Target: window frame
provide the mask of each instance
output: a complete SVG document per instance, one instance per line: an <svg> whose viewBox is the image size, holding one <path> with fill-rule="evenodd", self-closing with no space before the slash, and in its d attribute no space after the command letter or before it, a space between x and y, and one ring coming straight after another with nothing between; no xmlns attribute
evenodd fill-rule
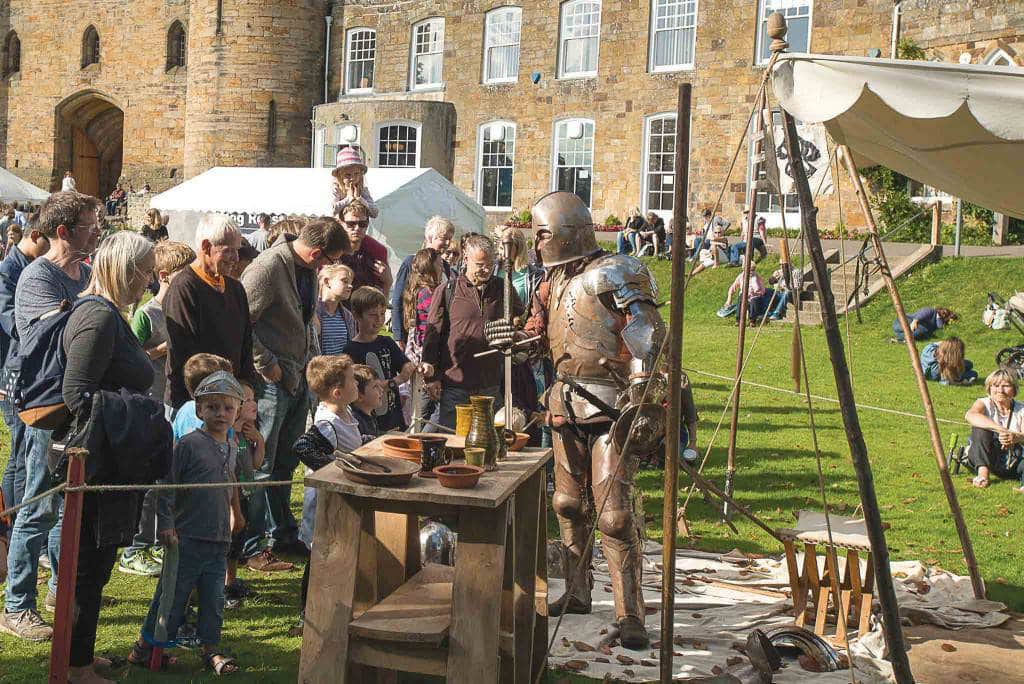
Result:
<svg viewBox="0 0 1024 684"><path fill-rule="evenodd" d="M998 47L983 60L982 64L989 66L1004 66L1021 67L1018 63L1007 51L1000 47ZM1009 63L1005 65L995 63L1001 58L1003 58Z"/></svg>
<svg viewBox="0 0 1024 684"><path fill-rule="evenodd" d="M346 31L345 40L343 87L344 94L364 94L373 92L376 73L376 29L372 27L365 27L361 26L351 28ZM351 54L353 41L357 33L363 32L373 34L373 56L371 60L365 59L353 60ZM353 62L364 63L371 62L371 71L370 86L365 88L353 86L350 81Z"/></svg>
<svg viewBox="0 0 1024 684"><path fill-rule="evenodd" d="M648 38L648 61L650 73L665 73L695 70L696 56L696 43L700 5L699 0L693 0L693 27L671 29L656 29L656 13L658 4L667 0L651 0L650 7L650 22ZM660 31L686 30L691 28L693 33L692 57L689 63L676 64L660 66L655 64L655 41L656 33Z"/></svg>
<svg viewBox="0 0 1024 684"><path fill-rule="evenodd" d="M596 120L584 117L567 117L553 121L550 169L550 191L558 191L558 168L583 168L574 166L558 167L558 131L560 126L567 125L572 122L580 122L584 128L584 139L587 123L591 126L592 131L591 146L591 156L589 168L590 196L586 203L589 209L592 205L594 182L594 154L596 147ZM571 191L575 194L575 188Z"/></svg>
<svg viewBox="0 0 1024 684"><path fill-rule="evenodd" d="M348 126L353 126L356 131L356 141L343 143L347 145L361 146L362 126L351 121L330 124L318 123L314 130L314 145L313 168L333 168L338 149L342 144L339 140L341 130ZM329 158L325 153L329 146L332 150Z"/></svg>
<svg viewBox="0 0 1024 684"><path fill-rule="evenodd" d="M675 121L676 127L676 133L672 134L674 139L678 132L678 117L676 112L665 111L649 115L644 118L643 136L643 152L641 162L641 189L642 193L639 205L644 215L649 211L653 211L667 222L672 216L673 210L649 209L649 180L650 143L651 127L654 121L668 119ZM674 193L675 171L673 164L673 169L670 173L656 172L661 176L673 176L673 191Z"/></svg>
<svg viewBox="0 0 1024 684"><path fill-rule="evenodd" d="M770 59L770 55L762 58L762 52L764 48L763 40L771 41L767 34L767 18L764 14L765 3L772 0L757 0L757 17L755 43L754 65L759 66L765 66ZM807 4L807 44L803 50L792 48L791 52L810 52L813 34L814 0L801 0ZM791 34L787 34L787 39L791 37Z"/></svg>
<svg viewBox="0 0 1024 684"><path fill-rule="evenodd" d="M179 68L183 69L187 67L187 31L183 23L179 20L175 19L168 28L167 37L167 50L165 71L169 73L172 69ZM176 51L180 46L180 53L177 61L171 61L174 54L172 51L172 45L178 42L182 45L173 47Z"/></svg>
<svg viewBox="0 0 1024 684"><path fill-rule="evenodd" d="M601 24L603 16L603 6L601 0L567 0L560 5L559 12L557 72L557 79L570 79L593 78L598 75L600 64ZM584 40L579 38L569 39L565 37L565 21L569 8L583 4L596 4L598 8L597 17L597 30L596 35L585 39L593 39L596 44L595 62L593 70L574 72L565 71L565 63L566 59L565 48L568 40Z"/></svg>
<svg viewBox="0 0 1024 684"><path fill-rule="evenodd" d="M3 52L3 77L6 78L20 73L21 69L21 40L16 30L11 29L8 33L4 41ZM15 54L17 59L12 59L12 47L16 46Z"/></svg>
<svg viewBox="0 0 1024 684"><path fill-rule="evenodd" d="M484 34L482 64L482 83L486 85L510 83L518 82L519 73L522 37L522 7L515 5L507 5L493 8L484 14ZM498 45L489 44L490 36L490 27L489 22L491 18L505 12L513 12L518 14L519 29L517 42ZM489 53L490 49L509 47L515 45L515 75L508 77L491 77L489 73Z"/></svg>
<svg viewBox="0 0 1024 684"><path fill-rule="evenodd" d="M83 33L82 38L81 69L84 69L94 64L99 65L102 57L102 47L100 34L93 24L89 24Z"/></svg>
<svg viewBox="0 0 1024 684"><path fill-rule="evenodd" d="M477 200L486 211L512 211L515 189L515 154L517 142L517 126L515 122L503 119L498 119L482 123L478 126L476 162L476 194ZM496 124L501 124L505 126L507 140L509 128L512 134L512 155L506 155L511 157L511 167L493 166L484 166L484 138L490 127ZM511 175L511 185L510 200L508 205L489 205L484 203L483 190L483 174L485 169L504 169L509 167Z"/></svg>
<svg viewBox="0 0 1024 684"><path fill-rule="evenodd" d="M424 19L412 25L409 57L409 91L419 91L443 89L445 85L444 70L445 20L443 16L433 16ZM416 40L417 30L424 26L429 26L433 22L441 22L441 46L439 51L417 54L417 47ZM440 81L435 82L416 84L416 70L417 58L425 55L440 55L441 63Z"/></svg>
<svg viewBox="0 0 1024 684"><path fill-rule="evenodd" d="M409 120L396 119L377 123L374 126L374 150L375 154L372 160L372 166L376 168L421 168L422 142L422 123ZM384 156L380 151L381 134L382 130L394 126L405 126L413 128L416 132L416 140L415 163L413 166L397 166L393 165L383 166L381 163Z"/></svg>

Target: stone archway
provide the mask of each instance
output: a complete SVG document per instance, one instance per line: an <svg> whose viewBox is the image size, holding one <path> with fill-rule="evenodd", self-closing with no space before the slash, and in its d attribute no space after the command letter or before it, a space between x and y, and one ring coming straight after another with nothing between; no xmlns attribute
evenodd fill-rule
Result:
<svg viewBox="0 0 1024 684"><path fill-rule="evenodd" d="M59 190L65 171L71 170L75 178L78 192L104 198L115 188L122 171L124 112L112 99L96 91L86 90L75 94L67 98L56 107L56 133L52 189Z"/></svg>

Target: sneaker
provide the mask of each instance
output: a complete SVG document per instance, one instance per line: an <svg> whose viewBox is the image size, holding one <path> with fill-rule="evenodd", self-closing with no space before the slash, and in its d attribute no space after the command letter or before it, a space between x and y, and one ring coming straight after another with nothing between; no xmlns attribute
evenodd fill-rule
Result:
<svg viewBox="0 0 1024 684"><path fill-rule="evenodd" d="M279 559L274 556L270 549L265 549L258 554L250 558L245 562L248 569L260 572L275 572L286 571L294 569L294 564Z"/></svg>
<svg viewBox="0 0 1024 684"><path fill-rule="evenodd" d="M48 590L46 596L44 600L44 609L48 612L55 612L56 607L57 595L53 592Z"/></svg>
<svg viewBox="0 0 1024 684"><path fill-rule="evenodd" d="M123 573L135 575L154 577L159 576L162 568L161 564L156 562L144 551L140 551L130 555L123 553L118 565L118 570Z"/></svg>
<svg viewBox="0 0 1024 684"><path fill-rule="evenodd" d="M0 618L0 631L25 640L36 642L43 642L52 639L53 630L51 626L45 622L36 610L26 610L14 612L4 612Z"/></svg>
<svg viewBox="0 0 1024 684"><path fill-rule="evenodd" d="M39 556L38 563L39 566L49 571L52 571L52 566L47 553L44 552Z"/></svg>
<svg viewBox="0 0 1024 684"><path fill-rule="evenodd" d="M162 551L158 552L158 547L150 547L141 551L148 560L162 569L163 559L163 555Z"/></svg>

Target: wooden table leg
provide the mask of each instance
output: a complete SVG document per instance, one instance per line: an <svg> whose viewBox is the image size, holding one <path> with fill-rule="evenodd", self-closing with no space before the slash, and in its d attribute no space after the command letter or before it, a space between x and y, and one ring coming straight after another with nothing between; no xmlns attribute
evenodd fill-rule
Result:
<svg viewBox="0 0 1024 684"><path fill-rule="evenodd" d="M419 533L418 516L409 514L397 513L375 512L375 535L379 544L377 571L378 575L377 598L382 600L392 593L420 570Z"/></svg>
<svg viewBox="0 0 1024 684"><path fill-rule="evenodd" d="M481 683L498 681L498 648L508 501L491 510L463 508L460 513L454 584L447 670L449 681Z"/></svg>
<svg viewBox="0 0 1024 684"><path fill-rule="evenodd" d="M542 468L518 489L515 497L514 536L514 563L515 581L513 606L515 643L515 682L527 684L532 681L533 660L532 656L534 628L536 615L536 593L538 541L539 527L537 523L543 499L544 472Z"/></svg>
<svg viewBox="0 0 1024 684"><path fill-rule="evenodd" d="M547 514L546 477L541 477L537 519L537 542L535 588L535 617L533 638L531 679L535 681L547 665L548 629L547 535Z"/></svg>
<svg viewBox="0 0 1024 684"><path fill-rule="evenodd" d="M311 568L300 661L299 680L302 684L344 684L347 680L347 663L349 639L349 623L352 617L357 577L361 532L364 514L342 495L322 490L318 494L315 530L310 560Z"/></svg>

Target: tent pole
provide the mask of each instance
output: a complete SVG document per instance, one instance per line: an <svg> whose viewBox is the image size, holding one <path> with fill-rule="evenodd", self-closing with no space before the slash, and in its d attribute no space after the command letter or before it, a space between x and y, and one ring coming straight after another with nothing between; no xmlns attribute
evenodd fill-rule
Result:
<svg viewBox="0 0 1024 684"><path fill-rule="evenodd" d="M749 304L748 300L750 276L752 268L754 225L756 214L756 187L750 194L747 218L747 235L740 235L746 240L745 245L739 306L737 347L736 354L734 384L731 406L730 429L727 456L727 465L724 491L731 497L734 493L734 481L736 469L736 446L740 405L740 396L742 383L738 381L743 371L746 331L749 313ZM761 88L755 113L755 129L759 132L765 127L762 112L765 101L765 91ZM722 521L729 520L732 514L728 502L722 508ZM750 141L750 145L764 144L752 137ZM712 213L716 212L719 207L711 207Z"/></svg>
<svg viewBox="0 0 1024 684"><path fill-rule="evenodd" d="M919 356L902 301L888 265L872 211L855 162L849 149L845 145L840 147L840 152L853 185L879 260L881 274L887 288L905 339L905 343L917 384L928 425L930 438L941 481L960 541L976 599L985 598L985 589L978 567L971 540L947 466L944 449L933 405Z"/></svg>
<svg viewBox="0 0 1024 684"><path fill-rule="evenodd" d="M829 278L816 221L816 208L803 164L795 120L784 108L781 112L784 125L786 150L791 161L792 175L801 206L801 221L816 284L819 289L824 332L835 379L839 403L859 489L874 567L877 593L881 606L883 633L897 684L913 684L914 680L906 651L894 589L887 546L866 446L861 429ZM785 20L780 13L775 13L768 18L768 35L773 39L771 48L774 53L782 53L789 45L783 40L787 30Z"/></svg>
<svg viewBox="0 0 1024 684"><path fill-rule="evenodd" d="M665 684L671 683L673 672L674 587L677 498L681 417L682 413L681 401L682 357L686 279L686 230L691 94L691 83L684 83L679 86L676 123L675 178L673 214L672 284L669 331L668 376L669 398L665 444L665 458L663 500L663 563L660 662L660 681Z"/></svg>

